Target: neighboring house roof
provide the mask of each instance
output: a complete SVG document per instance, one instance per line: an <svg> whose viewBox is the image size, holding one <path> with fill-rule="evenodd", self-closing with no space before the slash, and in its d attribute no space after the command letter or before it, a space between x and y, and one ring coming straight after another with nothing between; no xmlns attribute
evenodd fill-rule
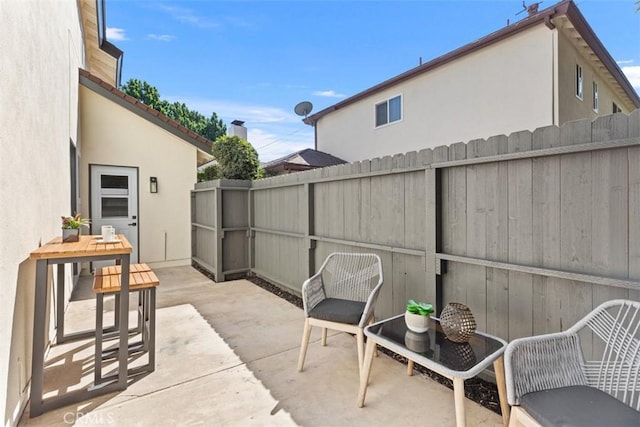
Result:
<svg viewBox="0 0 640 427"><path fill-rule="evenodd" d="M130 111L184 140L210 156L212 146L212 142L174 120L168 117L154 109L149 107L137 99L121 91L115 87L85 70L79 69L80 83L86 87L126 108Z"/></svg>
<svg viewBox="0 0 640 427"><path fill-rule="evenodd" d="M389 88L395 85L448 63L512 36L527 29L543 23L552 29L556 27L551 20L557 17L566 16L577 32L577 36L583 39L609 73L611 74L623 92L636 107L640 109L640 98L622 71L593 31L582 14L572 0L564 0L533 15L430 61L374 86L305 118L303 122L311 126L325 115Z"/></svg>
<svg viewBox="0 0 640 427"><path fill-rule="evenodd" d="M337 165L347 163L347 162L330 154L308 148L291 154L269 162L263 163L262 167L267 170L294 170L298 171Z"/></svg>

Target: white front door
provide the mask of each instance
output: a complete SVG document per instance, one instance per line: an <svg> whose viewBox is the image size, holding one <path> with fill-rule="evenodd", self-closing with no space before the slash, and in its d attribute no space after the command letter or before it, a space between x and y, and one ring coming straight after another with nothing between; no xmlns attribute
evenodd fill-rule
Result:
<svg viewBox="0 0 640 427"><path fill-rule="evenodd" d="M138 263L138 189L137 168L91 165L91 220L92 234L100 236L102 225L110 225L115 227L115 234L124 234L133 247L130 263ZM99 267L103 263L94 263L94 267Z"/></svg>

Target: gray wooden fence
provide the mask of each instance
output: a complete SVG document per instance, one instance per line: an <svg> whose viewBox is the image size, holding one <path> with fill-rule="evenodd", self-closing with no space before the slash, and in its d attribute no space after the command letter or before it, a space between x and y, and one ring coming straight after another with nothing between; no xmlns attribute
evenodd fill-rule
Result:
<svg viewBox="0 0 640 427"><path fill-rule="evenodd" d="M603 301L615 298L640 299L640 109L628 116L621 113L588 121L576 122L463 143L250 182L223 180L197 184L193 192L193 261L210 270L219 281L249 272L299 293L303 281L316 270L329 253L336 251L364 251L376 253L382 257L385 282L376 311L378 318L403 312L408 298L438 303L438 309L451 300L469 304L480 329L507 339L562 330Z"/></svg>

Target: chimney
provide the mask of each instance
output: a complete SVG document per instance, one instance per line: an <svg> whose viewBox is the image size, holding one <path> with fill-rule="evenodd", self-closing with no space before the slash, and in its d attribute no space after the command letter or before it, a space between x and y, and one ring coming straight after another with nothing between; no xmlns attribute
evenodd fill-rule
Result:
<svg viewBox="0 0 640 427"><path fill-rule="evenodd" d="M236 136L236 135L245 140L247 140L247 129L244 125L244 121L236 120L235 120L231 122L231 126L228 129L227 134L230 136Z"/></svg>

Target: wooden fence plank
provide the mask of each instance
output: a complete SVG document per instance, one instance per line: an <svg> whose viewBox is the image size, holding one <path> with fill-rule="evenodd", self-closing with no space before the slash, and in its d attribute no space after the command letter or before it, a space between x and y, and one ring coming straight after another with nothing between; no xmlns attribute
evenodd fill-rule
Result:
<svg viewBox="0 0 640 427"><path fill-rule="evenodd" d="M508 164L504 162L486 164L486 177L487 181L486 194L487 213L485 218L486 242L486 255L488 260L507 262L508 256ZM487 332L507 340L509 336L509 323L503 320L509 317L509 274L507 270L492 268L486 268L487 315ZM482 157L503 154L507 153L508 141L506 136L502 135L488 139L479 152Z"/></svg>
<svg viewBox="0 0 640 427"><path fill-rule="evenodd" d="M533 219L533 264L555 269L560 268L560 185L560 156L533 159ZM532 303L533 313L533 329L532 334L543 334L553 330L559 330L560 320L557 315L560 311L557 306L561 294L565 296L566 281L556 278L534 275ZM550 148L560 146L560 129L554 125L540 129L536 129L533 134L533 149Z"/></svg>
<svg viewBox="0 0 640 427"><path fill-rule="evenodd" d="M467 256L486 258L486 242L487 232L486 228L488 180L488 173L489 165L466 166L466 251ZM461 268L461 275L460 280L467 284L466 300L474 315L478 330L487 331L487 307L486 268L478 266L466 265ZM470 141L467 145L467 158L475 158L480 157L484 146L488 142L482 139Z"/></svg>
<svg viewBox="0 0 640 427"><path fill-rule="evenodd" d="M629 278L640 281L640 147L628 148L629 195L629 201L628 199L629 213ZM629 297L634 300L640 300L640 291L629 291Z"/></svg>
<svg viewBox="0 0 640 427"><path fill-rule="evenodd" d="M444 188L443 192L447 194L447 202L443 206L444 210L443 217L443 239L445 250L458 255L466 254L467 233L466 226L466 167L456 167L445 171L448 178L448 188ZM444 303L453 302L467 303L466 288L462 279L466 266L461 264L449 263L447 272L444 276L443 281ZM457 143L450 146L449 155L449 160L461 160L466 158L466 143Z"/></svg>
<svg viewBox="0 0 640 427"><path fill-rule="evenodd" d="M592 210L593 214L591 236L593 269L596 274L624 278L628 277L629 244L628 239L629 235L628 182L628 148L595 152L592 155ZM626 138L628 134L628 119L626 115L617 114L596 119L592 124L592 138L597 142L614 138ZM625 289L617 289L600 286L593 286L593 302L594 306L608 300L629 297L629 291Z"/></svg>
<svg viewBox="0 0 640 427"><path fill-rule="evenodd" d="M562 270L586 273L592 273L591 231L592 227L591 194L592 179L591 168L592 152L560 156L561 219L560 228L560 262ZM585 305L592 305L593 285L581 282L573 281L556 287L555 300L557 305L553 308L558 324L552 326L563 330L574 324L576 319L584 315ZM586 120L565 123L560 130L560 141L563 146L585 143L591 141L591 122ZM584 339L589 340L589 336Z"/></svg>
<svg viewBox="0 0 640 427"><path fill-rule="evenodd" d="M532 159L525 159L508 162L508 232L509 262L524 264L531 264L533 248L532 187ZM533 328L533 288L532 275L518 272L509 272L509 339L531 335ZM529 131L513 133L509 137L509 152L520 152L532 149L532 136Z"/></svg>

